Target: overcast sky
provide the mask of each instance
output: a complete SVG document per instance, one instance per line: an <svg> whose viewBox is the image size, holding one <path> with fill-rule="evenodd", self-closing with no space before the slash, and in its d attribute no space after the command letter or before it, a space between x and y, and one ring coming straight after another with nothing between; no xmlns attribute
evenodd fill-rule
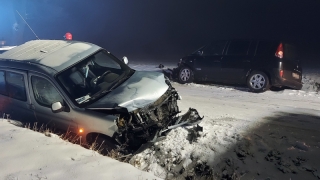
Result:
<svg viewBox="0 0 320 180"><path fill-rule="evenodd" d="M70 31L73 35L75 40L89 41L102 46L112 52L119 57L126 55L130 58L155 59L171 59L176 60L215 38L278 38L295 40L314 41L320 41L320 30L319 19L320 1L316 0L286 1L256 0L252 1L238 0L231 1L223 0L218 1L210 0L107 0L93 0L89 1L79 0L39 0L35 1L23 0L14 0L26 2L26 17L31 26L41 39L61 39L65 32ZM34 36L29 29L24 29L24 40L34 39ZM24 11L23 7L17 3L14 7ZM3 21L3 15L1 15L0 20ZM5 29L1 27L0 32Z"/></svg>

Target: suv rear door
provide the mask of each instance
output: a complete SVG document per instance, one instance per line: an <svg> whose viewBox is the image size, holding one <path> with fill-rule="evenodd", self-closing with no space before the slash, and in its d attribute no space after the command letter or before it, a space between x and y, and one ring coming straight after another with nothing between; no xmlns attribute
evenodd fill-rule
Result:
<svg viewBox="0 0 320 180"><path fill-rule="evenodd" d="M250 64L253 54L252 48L249 46L254 47L255 43L248 40L234 40L229 42L227 49L223 58L221 61L221 77L223 77L224 81L227 82L235 82L241 84L245 83L247 73L250 68Z"/></svg>
<svg viewBox="0 0 320 180"><path fill-rule="evenodd" d="M36 119L31 103L29 92L27 81L27 73L24 71L12 70L8 70L0 69L0 110L2 118L7 118L6 113L8 116L8 118L26 123L36 122Z"/></svg>

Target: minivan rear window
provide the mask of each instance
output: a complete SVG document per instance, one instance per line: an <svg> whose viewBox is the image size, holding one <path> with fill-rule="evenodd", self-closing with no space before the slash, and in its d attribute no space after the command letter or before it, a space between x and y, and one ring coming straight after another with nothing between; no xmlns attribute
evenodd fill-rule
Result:
<svg viewBox="0 0 320 180"><path fill-rule="evenodd" d="M293 61L297 61L298 59L297 50L295 46L290 44L284 44L284 57L286 60Z"/></svg>
<svg viewBox="0 0 320 180"><path fill-rule="evenodd" d="M229 46L228 48L227 55L247 55L250 43L250 41L244 41L238 40L240 41L232 41Z"/></svg>
<svg viewBox="0 0 320 180"><path fill-rule="evenodd" d="M269 41L259 41L258 46L256 51L256 55L259 56L275 56L275 55L278 45L281 43Z"/></svg>

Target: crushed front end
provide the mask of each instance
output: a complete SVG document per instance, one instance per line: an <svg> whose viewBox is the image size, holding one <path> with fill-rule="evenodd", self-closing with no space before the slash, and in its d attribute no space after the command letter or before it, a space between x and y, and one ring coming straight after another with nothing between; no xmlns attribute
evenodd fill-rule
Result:
<svg viewBox="0 0 320 180"><path fill-rule="evenodd" d="M166 79L166 83L167 83L169 87L167 91L157 100L153 103L143 108L140 108L128 113L120 114L119 118L115 121L118 127L118 131L115 136L116 141L120 144L132 147L138 147L142 144L154 140L164 132L171 129L184 125L197 124L203 119L198 114L197 110L190 108L183 116L179 116L180 111L177 102L180 98L177 92L171 85L168 79Z"/></svg>

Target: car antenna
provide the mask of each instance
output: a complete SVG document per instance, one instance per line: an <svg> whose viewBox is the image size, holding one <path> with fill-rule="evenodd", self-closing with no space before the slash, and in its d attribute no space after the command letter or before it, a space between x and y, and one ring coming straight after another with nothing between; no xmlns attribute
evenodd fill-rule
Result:
<svg viewBox="0 0 320 180"><path fill-rule="evenodd" d="M29 28L31 30L38 40L41 40L39 38L33 30L26 21L21 15L17 9L16 11L23 20L27 25Z"/></svg>

